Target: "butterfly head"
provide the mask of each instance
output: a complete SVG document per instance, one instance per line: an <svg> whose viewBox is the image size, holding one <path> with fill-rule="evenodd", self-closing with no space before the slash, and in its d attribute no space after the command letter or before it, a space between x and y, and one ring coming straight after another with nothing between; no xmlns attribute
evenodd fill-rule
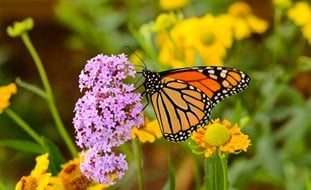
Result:
<svg viewBox="0 0 311 190"><path fill-rule="evenodd" d="M160 78L161 80L160 74L157 72L152 71L145 69L142 72L143 77L145 78L144 84L145 90L146 88L146 93L151 94L152 94L158 91L162 88L161 82Z"/></svg>

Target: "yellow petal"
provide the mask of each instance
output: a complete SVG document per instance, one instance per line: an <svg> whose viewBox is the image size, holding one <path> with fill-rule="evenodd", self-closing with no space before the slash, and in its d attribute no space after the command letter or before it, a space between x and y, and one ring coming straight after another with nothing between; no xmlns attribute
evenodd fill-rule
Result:
<svg viewBox="0 0 311 190"><path fill-rule="evenodd" d="M303 25L302 32L304 37L308 40L308 44L311 45L311 21L310 19L310 23L309 23L304 26Z"/></svg>
<svg viewBox="0 0 311 190"><path fill-rule="evenodd" d="M172 10L179 9L187 5L189 1L190 0L160 0L160 2L159 3L161 8L165 10Z"/></svg>
<svg viewBox="0 0 311 190"><path fill-rule="evenodd" d="M290 19L293 20L293 21L296 25L301 26L311 22L310 20L311 18L311 9L307 2L297 2L299 3L295 3L293 7L290 9L289 10L287 14Z"/></svg>
<svg viewBox="0 0 311 190"><path fill-rule="evenodd" d="M250 145L250 140L248 136L242 133L240 129L236 123L232 128L230 122L227 120L223 120L221 123L220 119L215 119L217 120L213 120L204 128L200 128L196 131L192 133L191 138L191 139L195 141L198 146L192 146L193 148L193 152L202 152L202 148L206 150L203 151L205 156L208 157L215 153L215 151L219 148L222 152L233 153L238 153L242 151L247 151L247 149ZM222 126L223 128L221 129L229 129L230 133L230 139L226 141L224 145L219 145L219 143L217 143L213 146L209 144L208 144L206 136L210 136L210 134L206 134L214 131L208 129L213 126L218 127ZM223 139L225 137L219 136L220 139ZM217 138L217 135L213 137L213 138ZM216 139L212 139L216 141L218 140ZM217 133L218 135L221 133ZM228 136L227 134L224 136Z"/></svg>
<svg viewBox="0 0 311 190"><path fill-rule="evenodd" d="M146 125L146 130L150 132L150 133L154 135L158 138L161 138L162 137L162 133L161 132L160 127L157 120L154 120L150 122Z"/></svg>
<svg viewBox="0 0 311 190"><path fill-rule="evenodd" d="M44 154L39 156L36 158L36 165L34 169L29 176L23 176L19 182L17 184L15 188L15 190L43 190L47 187L51 174L46 172L48 168L49 161L48 160L48 154Z"/></svg>
<svg viewBox="0 0 311 190"><path fill-rule="evenodd" d="M145 125L139 128L135 127L132 129L131 136L132 139L137 137L139 140L139 141L143 143L148 142L152 143L153 142L157 139L155 138L160 138L162 135L160 128L158 124L157 120L155 120L151 122L146 121L145 123L146 123Z"/></svg>
<svg viewBox="0 0 311 190"><path fill-rule="evenodd" d="M242 18L247 16L251 14L252 13L251 9L248 4L244 2L239 1L234 3L228 8L228 13L233 16Z"/></svg>
<svg viewBox="0 0 311 190"><path fill-rule="evenodd" d="M259 19L256 17L252 15L253 16L250 16L246 19L252 30L253 31L260 34L265 32L268 28L268 22L261 19Z"/></svg>
<svg viewBox="0 0 311 190"><path fill-rule="evenodd" d="M7 108L10 104L9 100L13 94L15 94L17 90L16 85L13 83L8 84L10 85L0 87L0 113L2 113L5 108Z"/></svg>
<svg viewBox="0 0 311 190"><path fill-rule="evenodd" d="M34 169L33 171L32 169L31 176L38 177L43 174L46 173L47 169L48 170L49 161L48 159L48 155L47 153L42 155L41 155L36 158L36 165Z"/></svg>

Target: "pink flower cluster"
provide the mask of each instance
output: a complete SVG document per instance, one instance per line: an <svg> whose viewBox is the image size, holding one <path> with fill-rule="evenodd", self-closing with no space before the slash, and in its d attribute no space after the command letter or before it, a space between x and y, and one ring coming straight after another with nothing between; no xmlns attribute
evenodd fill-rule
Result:
<svg viewBox="0 0 311 190"><path fill-rule="evenodd" d="M117 56L98 55L88 61L81 73L79 79L79 85L80 89L84 94L77 102L74 110L75 114L73 121L76 134L76 142L78 146L84 149L82 155L81 170L84 175L100 183L114 184L114 179L110 176L114 176L118 179L123 176L128 167L124 154L121 153L118 155L112 152L112 148L119 146L131 139L131 131L134 126L138 126L143 122L142 107L140 94L133 92L135 89L133 85L124 84L123 80L130 76L133 77L136 73L133 65L128 60L126 55L122 54Z"/></svg>

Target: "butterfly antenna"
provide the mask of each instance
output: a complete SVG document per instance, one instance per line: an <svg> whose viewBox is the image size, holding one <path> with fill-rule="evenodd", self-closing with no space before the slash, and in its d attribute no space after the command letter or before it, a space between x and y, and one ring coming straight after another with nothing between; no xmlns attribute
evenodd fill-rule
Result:
<svg viewBox="0 0 311 190"><path fill-rule="evenodd" d="M136 54L136 53L133 49L128 46L123 46L129 49L132 53L138 57L140 61L144 64L144 66L138 65L136 65L144 68L146 68L146 64L142 58Z"/></svg>

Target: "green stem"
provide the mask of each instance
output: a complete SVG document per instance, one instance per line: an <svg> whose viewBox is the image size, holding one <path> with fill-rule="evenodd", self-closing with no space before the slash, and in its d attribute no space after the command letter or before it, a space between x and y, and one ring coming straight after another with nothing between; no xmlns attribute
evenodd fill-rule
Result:
<svg viewBox="0 0 311 190"><path fill-rule="evenodd" d="M142 160L141 147L141 143L140 143L138 138L137 138L132 141L133 143L134 152L136 161L137 163L137 172L138 188L139 190L143 190L143 181L142 164Z"/></svg>
<svg viewBox="0 0 311 190"><path fill-rule="evenodd" d="M282 11L281 9L276 7L274 13L274 24L273 22L274 26L273 34L277 39L279 44L280 32L280 27L282 15ZM276 64L277 62L279 47L279 45L278 43L276 47L274 47L273 51L272 60L272 64Z"/></svg>
<svg viewBox="0 0 311 190"><path fill-rule="evenodd" d="M182 52L178 46L177 46L176 42L171 34L172 33L168 30L166 30L166 32L171 42L172 43L176 53L178 59L183 60L184 58L184 56Z"/></svg>
<svg viewBox="0 0 311 190"><path fill-rule="evenodd" d="M201 166L200 161L197 155L196 154L192 154L192 156L194 163L194 170L195 180L194 178L195 182L195 188L193 189L198 190L199 190L202 182L201 180L202 178L201 170Z"/></svg>
<svg viewBox="0 0 311 190"><path fill-rule="evenodd" d="M229 186L228 175L228 166L227 159L226 155L222 154L222 153L219 149L218 151L218 155L221 165L223 179L222 177L223 181L224 190L225 190L229 189L228 184Z"/></svg>
<svg viewBox="0 0 311 190"><path fill-rule="evenodd" d="M49 83L48 79L43 66L42 62L35 49L31 42L27 33L22 33L21 37L24 43L32 57L35 63L42 81L45 90L47 95L46 98L47 103L51 112L52 116L54 120L58 131L64 140L67 146L73 157L77 155L77 151L72 140L71 139L65 128L57 110L54 99L50 84Z"/></svg>
<svg viewBox="0 0 311 190"><path fill-rule="evenodd" d="M29 125L20 117L12 110L9 108L7 108L3 111L14 121L28 134L39 144L42 146L44 145L42 140L41 138Z"/></svg>
<svg viewBox="0 0 311 190"><path fill-rule="evenodd" d="M204 189L207 190L211 189L215 189L215 182L214 178L215 178L214 164L215 161L214 160L215 156L210 156L212 157L206 158L204 160Z"/></svg>
<svg viewBox="0 0 311 190"><path fill-rule="evenodd" d="M204 181L204 186L206 190L214 189L215 190L228 190L229 188L228 178L227 157L224 155L218 150L215 154L208 158L205 158L204 165L204 170L205 174Z"/></svg>
<svg viewBox="0 0 311 190"><path fill-rule="evenodd" d="M134 26L131 24L128 25L129 30L136 39L141 46L142 48L151 59L156 62L157 60L157 56L155 52L152 44L150 40L151 39L145 40L145 39L135 28L134 30Z"/></svg>
<svg viewBox="0 0 311 190"><path fill-rule="evenodd" d="M47 98L47 93L45 91L34 85L23 81L19 78L16 78L15 81L17 85L22 87L32 92L45 99Z"/></svg>

